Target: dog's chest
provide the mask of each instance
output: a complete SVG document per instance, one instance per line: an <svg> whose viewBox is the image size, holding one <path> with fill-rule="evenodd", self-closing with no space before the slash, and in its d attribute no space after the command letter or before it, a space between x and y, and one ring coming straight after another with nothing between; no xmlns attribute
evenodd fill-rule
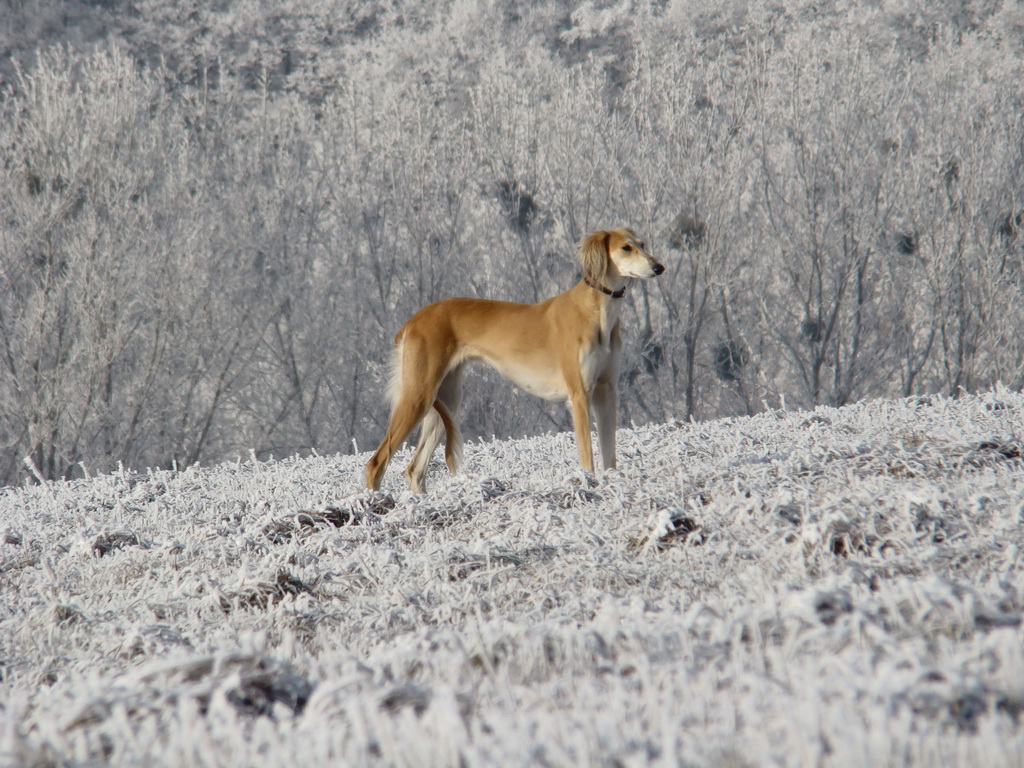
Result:
<svg viewBox="0 0 1024 768"><path fill-rule="evenodd" d="M590 392L601 377L610 377L614 381L617 375L616 367L621 344L617 320L614 324L603 329L598 328L591 344L580 350L580 370L585 388Z"/></svg>

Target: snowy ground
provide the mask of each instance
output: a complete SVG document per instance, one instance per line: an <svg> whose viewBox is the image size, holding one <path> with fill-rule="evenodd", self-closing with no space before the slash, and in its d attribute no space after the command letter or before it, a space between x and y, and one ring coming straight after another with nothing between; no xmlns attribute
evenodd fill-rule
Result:
<svg viewBox="0 0 1024 768"><path fill-rule="evenodd" d="M123 472L79 482L0 491L0 765L366 765L1019 766L1024 758L1024 643L1022 639L1024 470L1024 396L1002 390L977 397L870 402L845 408L619 431L621 469L592 480L578 469L571 435L468 445L462 473L450 478L438 463L426 496L405 494L400 480L407 453L396 457L380 496L360 491L363 455L238 464L175 472Z"/></svg>

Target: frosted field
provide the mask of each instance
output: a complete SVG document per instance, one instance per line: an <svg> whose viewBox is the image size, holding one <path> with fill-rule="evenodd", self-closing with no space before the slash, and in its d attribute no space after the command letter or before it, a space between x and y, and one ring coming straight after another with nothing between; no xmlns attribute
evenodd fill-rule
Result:
<svg viewBox="0 0 1024 768"><path fill-rule="evenodd" d="M762 766L1020 766L1024 760L1024 670L1022 545L1024 396L999 391L955 400L936 397L619 431L620 469L593 480L578 469L571 435L467 445L463 472L450 478L438 462L424 497L405 494L401 473L409 453L398 455L378 496L360 491L362 455L101 476L87 481L0 491L0 765L33 765Z"/></svg>

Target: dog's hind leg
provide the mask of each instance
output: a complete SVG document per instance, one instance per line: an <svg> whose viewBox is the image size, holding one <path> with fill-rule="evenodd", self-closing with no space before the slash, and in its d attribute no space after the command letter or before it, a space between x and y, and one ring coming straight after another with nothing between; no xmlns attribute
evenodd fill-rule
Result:
<svg viewBox="0 0 1024 768"><path fill-rule="evenodd" d="M446 445L445 450L446 462L451 473L455 473L458 465L461 461L463 445L461 433L454 419L461 404L462 394L462 386L463 364L455 367L448 373L440 385L434 405L442 419L446 433Z"/></svg>
<svg viewBox="0 0 1024 768"><path fill-rule="evenodd" d="M431 456L440 442L442 435L446 437L446 462L450 471L454 473L461 455L461 436L453 417L459 406L461 399L461 366L457 366L445 376L438 388L432 409L424 419L419 442L405 473L414 492L425 492L425 477Z"/></svg>
<svg viewBox="0 0 1024 768"><path fill-rule="evenodd" d="M385 471L392 456L401 444L429 412L433 415L432 407L439 380L445 370L437 360L431 361L422 342L406 338L397 352L400 356L397 378L397 395L387 431L379 447L367 463L365 472L366 486L372 490L378 490Z"/></svg>
<svg viewBox="0 0 1024 768"><path fill-rule="evenodd" d="M425 474L431 456L444 434L444 425L441 417L435 408L431 408L423 419L419 440L410 462L405 471L406 476L411 490L416 493L425 493Z"/></svg>
<svg viewBox="0 0 1024 768"><path fill-rule="evenodd" d="M382 478L392 455L424 417L430 408L431 400L423 397L399 401L395 406L387 432L380 445L366 465L366 487L372 490L379 490Z"/></svg>

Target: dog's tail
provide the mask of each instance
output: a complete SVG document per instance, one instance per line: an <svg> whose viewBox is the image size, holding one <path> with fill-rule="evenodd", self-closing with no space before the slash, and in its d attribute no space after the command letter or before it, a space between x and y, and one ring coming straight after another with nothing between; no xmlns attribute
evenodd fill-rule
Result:
<svg viewBox="0 0 1024 768"><path fill-rule="evenodd" d="M402 389L404 335L400 333L395 340L389 364L387 394L388 403L392 411L400 398Z"/></svg>

